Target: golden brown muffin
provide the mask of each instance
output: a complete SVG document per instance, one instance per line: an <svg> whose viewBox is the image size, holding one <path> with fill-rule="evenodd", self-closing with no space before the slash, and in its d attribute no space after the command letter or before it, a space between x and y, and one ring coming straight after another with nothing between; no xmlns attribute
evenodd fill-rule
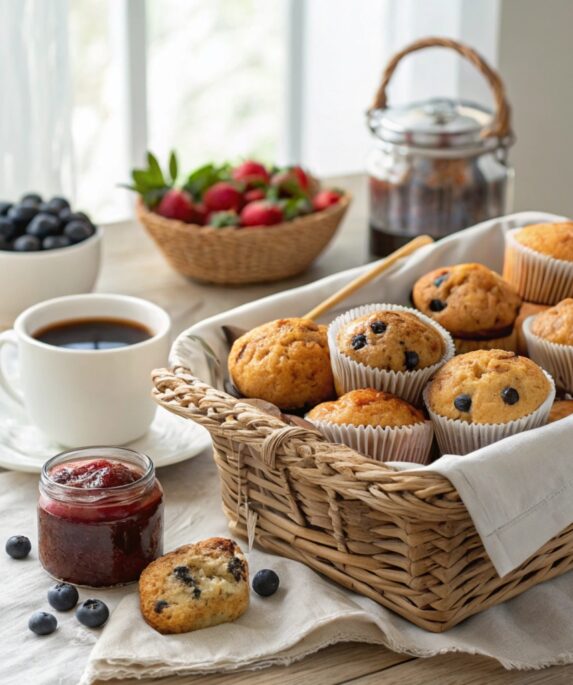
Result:
<svg viewBox="0 0 573 685"><path fill-rule="evenodd" d="M523 333L523 323L528 317L547 310L550 306L546 305L538 304L524 301L520 309L519 314L515 322L515 329L517 333L517 352L522 355L529 357L526 339Z"/></svg>
<svg viewBox="0 0 573 685"><path fill-rule="evenodd" d="M505 423L532 414L546 399L552 387L540 366L529 359L504 350L479 350L455 357L444 365L437 373L429 385L427 399L429 408L438 415L448 418L481 424L492 424Z"/></svg>
<svg viewBox="0 0 573 685"><path fill-rule="evenodd" d="M573 400L562 400L554 402L550 411L548 419L549 423L557 421L567 417L573 414Z"/></svg>
<svg viewBox="0 0 573 685"><path fill-rule="evenodd" d="M342 425L385 427L394 427L410 425L424 422L424 414L404 400L392 394L370 388L365 388L351 391L343 395L337 400L320 404L310 411L307 417L310 421L322 421Z"/></svg>
<svg viewBox="0 0 573 685"><path fill-rule="evenodd" d="M183 546L159 558L147 566L139 579L140 608L145 621L161 634L183 633L235 620L244 613L249 603L249 583L247 562L239 546L232 540L225 538L210 538L197 543Z"/></svg>
<svg viewBox="0 0 573 685"><path fill-rule="evenodd" d="M538 314L534 319L531 326L531 330L534 335L557 344L573 346L573 298L568 298Z"/></svg>
<svg viewBox="0 0 573 685"><path fill-rule="evenodd" d="M446 345L443 337L436 328L420 319L414 312L379 310L352 320L340 329L337 335L338 349L347 356L370 367L401 372L417 370L430 366L440 361L446 351Z"/></svg>
<svg viewBox="0 0 573 685"><path fill-rule="evenodd" d="M275 404L282 409L296 409L313 406L334 396L334 383L330 363L326 327L301 318L278 319L257 327L235 340L228 359L229 372L233 382L243 396L263 399Z"/></svg>
<svg viewBox="0 0 573 685"><path fill-rule="evenodd" d="M480 263L467 263L437 269L421 277L414 285L412 296L415 306L425 314L438 322L456 338L473 340L495 338L504 338L510 335L521 304L521 299L512 286L499 275Z"/></svg>
<svg viewBox="0 0 573 685"><path fill-rule="evenodd" d="M573 261L573 222L538 224L528 226L514 233L514 239L522 245L531 249L536 252L558 259L569 262Z"/></svg>

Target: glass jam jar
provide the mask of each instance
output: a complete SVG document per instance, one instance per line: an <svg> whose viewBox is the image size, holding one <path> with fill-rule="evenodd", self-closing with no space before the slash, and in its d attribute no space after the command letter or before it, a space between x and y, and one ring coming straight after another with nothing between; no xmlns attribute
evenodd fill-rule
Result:
<svg viewBox="0 0 573 685"><path fill-rule="evenodd" d="M64 452L47 461L42 470L38 506L38 539L40 560L45 570L56 579L74 584L95 587L107 587L135 582L145 567L163 553L163 490L155 475L154 465L147 456L125 448L91 447Z"/></svg>
<svg viewBox="0 0 573 685"><path fill-rule="evenodd" d="M384 256L420 234L428 234L437 239L459 230L510 211L513 171L507 162L507 151L513 141L509 120L509 109L499 76L471 48L447 39L424 39L406 48L390 62L372 108L368 111L368 125L375 141L367 162L370 203L370 252L376 256ZM484 107L464 100L436 98L395 107L387 107L386 88L399 60L410 52L435 45L452 48L473 62L490 81L497 107L496 114Z"/></svg>

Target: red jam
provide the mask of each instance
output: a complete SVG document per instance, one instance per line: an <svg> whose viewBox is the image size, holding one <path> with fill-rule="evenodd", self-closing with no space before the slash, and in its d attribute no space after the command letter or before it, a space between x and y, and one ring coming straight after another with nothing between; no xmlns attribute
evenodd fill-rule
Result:
<svg viewBox="0 0 573 685"><path fill-rule="evenodd" d="M42 565L53 577L73 584L100 587L117 585L136 581L144 568L152 561L162 554L163 524L163 491L155 475L153 465L148 457L129 450L117 448L88 448L62 454L47 462L42 471L38 509L39 552Z"/></svg>

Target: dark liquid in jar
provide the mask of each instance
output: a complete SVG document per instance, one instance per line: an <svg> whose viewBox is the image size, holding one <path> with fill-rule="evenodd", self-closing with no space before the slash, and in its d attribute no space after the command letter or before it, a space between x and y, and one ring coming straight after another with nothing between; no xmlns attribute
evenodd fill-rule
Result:
<svg viewBox="0 0 573 685"><path fill-rule="evenodd" d="M58 322L41 329L34 334L34 338L49 345L77 350L104 350L125 347L144 341L152 337L152 333L142 324L128 320L108 318L92 318Z"/></svg>
<svg viewBox="0 0 573 685"><path fill-rule="evenodd" d="M505 208L506 178L502 176L488 181L480 170L478 164L471 160L428 159L421 161L401 179L392 182L370 177L370 214L369 249L373 256L385 256L421 234L428 234L437 239L485 220L504 214Z"/></svg>
<svg viewBox="0 0 573 685"><path fill-rule="evenodd" d="M38 507L39 549L41 564L54 578L74 584L98 587L118 585L135 581L148 564L162 554L163 524L163 491L156 479L150 488L140 496L122 503L119 499L86 506L83 502L61 501L41 495ZM50 474L53 482L82 490L113 488L136 483L140 475L131 465L96 459L92 461L73 463L59 467Z"/></svg>

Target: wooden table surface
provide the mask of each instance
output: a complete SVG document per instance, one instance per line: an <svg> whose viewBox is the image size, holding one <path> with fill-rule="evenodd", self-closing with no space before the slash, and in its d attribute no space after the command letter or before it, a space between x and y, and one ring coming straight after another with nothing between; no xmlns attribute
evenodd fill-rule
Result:
<svg viewBox="0 0 573 685"><path fill-rule="evenodd" d="M367 259L367 187L365 178L357 176L335 179L332 184L350 189L354 196L354 202L337 237L313 267L301 276L278 283L244 287L224 287L203 285L191 282L171 270L142 229L133 223L113 225L107 228L104 240L104 263L97 289L101 292L117 292L147 298L162 306L172 315L175 335L193 323L219 312L258 298L312 281L334 272L365 263ZM274 667L256 672L250 671L228 675L171 678L158 681L162 685L225 685L229 684L270 685L331 685L345 683L368 685L376 683L408 685L479 685L542 684L573 683L573 665L556 667L539 671L506 671L495 661L489 658L455 654L423 659L395 653L383 647L357 644L341 644L328 648L289 667Z"/></svg>

